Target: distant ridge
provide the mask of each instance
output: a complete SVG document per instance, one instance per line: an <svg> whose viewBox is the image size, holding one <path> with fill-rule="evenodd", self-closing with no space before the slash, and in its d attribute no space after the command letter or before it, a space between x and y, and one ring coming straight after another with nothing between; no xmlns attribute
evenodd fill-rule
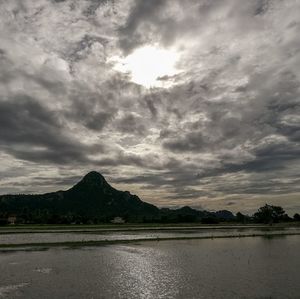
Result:
<svg viewBox="0 0 300 299"><path fill-rule="evenodd" d="M203 217L215 216L208 212L195 210L189 207L185 207L176 210L166 209L160 209L153 205L142 201L138 196L134 195L127 191L120 191L110 186L109 184L101 174L95 171L92 171L87 174L76 184L68 190L36 195L4 195L0 196L0 219L14 215L20 223L94 223L109 222L115 217L122 217L125 221L134 222L181 222L200 221ZM226 217L233 216L231 212L227 211Z"/></svg>

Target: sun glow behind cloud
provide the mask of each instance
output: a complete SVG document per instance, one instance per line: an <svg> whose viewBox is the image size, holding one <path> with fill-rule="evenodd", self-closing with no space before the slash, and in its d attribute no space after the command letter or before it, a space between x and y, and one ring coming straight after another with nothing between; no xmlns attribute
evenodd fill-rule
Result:
<svg viewBox="0 0 300 299"><path fill-rule="evenodd" d="M122 72L127 73L131 76L131 80L136 83L144 86L148 88L151 87L168 87L173 84L168 80L159 80L160 78L165 77L172 76L180 72L176 67L176 64L179 58L179 53L174 50L170 49L164 49L152 46L146 46L137 49L132 53L124 58L116 58L115 69Z"/></svg>

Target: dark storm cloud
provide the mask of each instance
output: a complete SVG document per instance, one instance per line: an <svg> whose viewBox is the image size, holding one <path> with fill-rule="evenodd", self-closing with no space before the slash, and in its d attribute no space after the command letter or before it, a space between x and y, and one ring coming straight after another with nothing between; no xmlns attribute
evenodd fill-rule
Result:
<svg viewBox="0 0 300 299"><path fill-rule="evenodd" d="M277 144L268 144L258 149L255 151L256 161L248 164L256 165L257 167L261 167L261 169L270 169L280 167L285 167L286 162L294 160L299 160L300 155L300 151L299 144L295 144L287 142L281 142Z"/></svg>
<svg viewBox="0 0 300 299"><path fill-rule="evenodd" d="M18 158L36 162L67 163L80 163L89 161L86 154L91 150L80 143L72 136L64 132L64 128L55 112L48 109L29 96L25 95L18 95L5 101L0 101L0 143L2 150Z"/></svg>
<svg viewBox="0 0 300 299"><path fill-rule="evenodd" d="M103 95L94 92L90 90L80 91L75 90L77 92L73 95L72 100L67 107L64 112L65 116L71 120L81 124L87 128L91 130L97 131L101 131L109 121L113 119L114 116L118 109L114 107L108 103L107 99L103 98Z"/></svg>
<svg viewBox="0 0 300 299"><path fill-rule="evenodd" d="M261 171L276 169L283 166L290 160L297 160L299 155L297 139L300 125L295 122L288 125L288 120L299 108L299 81L288 72L278 74L278 77L267 78L268 73L259 75L264 78L264 82L268 81L268 86L258 86L257 78L253 81L249 80L248 91L244 91L242 97L247 97L254 89L257 94L256 101L251 105L245 105L245 103L238 101L234 101L219 103L211 105L204 101L198 102L198 107L202 108L206 114L206 118L205 122L200 120L191 122L185 121L180 130L172 129L165 129L161 131L160 136L162 140L162 144L165 148L174 152L182 152L203 153L220 152L219 156L225 165L229 163L225 159L231 157L219 151L222 149L231 151L233 159L235 154L234 149L237 145L243 144L242 148L254 157L248 162L243 160L241 164L235 161L236 168L252 171L256 169ZM281 121L286 118L285 122Z"/></svg>

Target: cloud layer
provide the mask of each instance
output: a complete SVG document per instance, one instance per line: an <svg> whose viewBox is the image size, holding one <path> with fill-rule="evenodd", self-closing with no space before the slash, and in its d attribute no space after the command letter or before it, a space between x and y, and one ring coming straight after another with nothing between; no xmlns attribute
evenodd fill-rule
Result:
<svg viewBox="0 0 300 299"><path fill-rule="evenodd" d="M300 135L300 60L299 18L300 4L297 0L280 1L264 0L247 1L233 0L200 1L158 0L149 1L137 0L86 0L82 1L60 0L11 0L0 3L0 166L0 192L44 192L68 187L86 172L93 169L101 172L118 188L128 189L151 203L163 206L175 206L188 205L210 209L230 208L235 211L252 211L258 206L267 202L283 205L288 211L299 211ZM127 56L137 48L150 45L177 51L180 58L176 65L180 72L176 75L159 79L169 83L166 88L147 88L132 82L129 74L116 71L113 58Z"/></svg>

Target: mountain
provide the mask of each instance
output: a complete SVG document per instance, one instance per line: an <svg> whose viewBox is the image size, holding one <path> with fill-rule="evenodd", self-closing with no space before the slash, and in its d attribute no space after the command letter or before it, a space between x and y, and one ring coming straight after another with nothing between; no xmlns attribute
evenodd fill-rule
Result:
<svg viewBox="0 0 300 299"><path fill-rule="evenodd" d="M128 191L123 192L111 187L100 173L93 171L85 176L80 182L68 190L38 195L4 195L0 196L0 211L3 219L7 215L12 214L16 215L25 221L58 223L56 222L91 222L95 223L102 222L106 222L117 216L122 217L129 221L141 221L146 219L150 220L159 214L159 209L155 206L140 200L138 196L130 194Z"/></svg>
<svg viewBox="0 0 300 299"><path fill-rule="evenodd" d="M220 220L230 220L234 217L230 211L209 212L196 210L187 206L177 209L172 209L164 208L160 209L153 205L142 201L138 196L134 195L127 191L120 191L110 186L103 176L99 172L92 171L83 177L83 179L66 191L59 191L45 194L29 195L22 194L18 195L4 195L0 196L0 222L5 223L8 218L12 216L16 218L18 223L96 223L109 222L115 217L122 217L125 221L132 222L166 222L164 223L191 222L216 223Z"/></svg>
<svg viewBox="0 0 300 299"><path fill-rule="evenodd" d="M176 209L163 208L160 210L161 218L161 222L175 222L173 223L180 222L199 222L203 219L207 217L214 217L210 212L204 211L200 211L192 208L188 206L186 206Z"/></svg>

